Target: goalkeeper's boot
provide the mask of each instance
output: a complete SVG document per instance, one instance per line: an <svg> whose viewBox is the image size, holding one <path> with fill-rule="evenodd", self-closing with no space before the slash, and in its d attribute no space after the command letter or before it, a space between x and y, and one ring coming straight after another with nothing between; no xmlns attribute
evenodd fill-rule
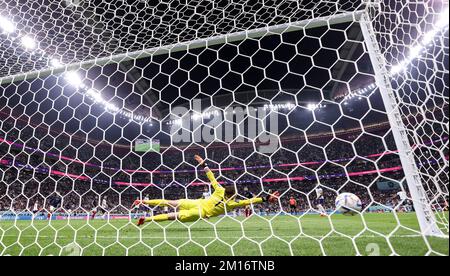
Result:
<svg viewBox="0 0 450 276"><path fill-rule="evenodd" d="M145 222L145 218L143 217L139 219L137 225L138 226L142 226Z"/></svg>

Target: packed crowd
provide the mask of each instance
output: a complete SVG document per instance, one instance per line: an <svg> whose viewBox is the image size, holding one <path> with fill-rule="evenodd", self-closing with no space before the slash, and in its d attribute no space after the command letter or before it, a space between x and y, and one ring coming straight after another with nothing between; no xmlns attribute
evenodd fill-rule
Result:
<svg viewBox="0 0 450 276"><path fill-rule="evenodd" d="M283 146L272 155L256 153L251 144L227 145L218 143L203 147L193 146L165 148L161 153L138 154L133 151L102 144L91 146L64 135L54 137L39 128L24 128L19 131L8 122L3 120L1 138L7 141L14 141L14 145L0 141L0 211L11 211L20 212L32 210L35 203L44 209L48 209L48 198L58 193L63 199L61 208L64 212L85 213L100 205L101 201L106 198L108 211L112 213L128 213L133 200L144 197L172 199L185 198L200 198L208 187L206 177L195 167L194 154L206 155L219 180L237 186L238 198L249 193L260 195L271 190L281 191L280 205L265 205L255 206L256 210L268 212L287 211L291 196L298 201L297 211L315 210L315 189L319 184L325 189L325 208L333 208L336 195L342 192L351 192L358 195L366 206L377 204L392 206L396 204L398 189L383 191L378 189L377 182L388 179L393 182L400 181L404 175L401 169L378 172L385 168L395 168L401 166L396 150L392 136L382 130L378 133L346 136L337 139L329 136L317 137L306 142L300 138L290 137L281 140ZM429 152L421 155L424 159L417 161L426 163L426 167L433 171L441 157ZM368 174L350 174L367 171L374 171ZM429 163L430 156L437 162ZM17 144L26 144L25 149Z"/></svg>
<svg viewBox="0 0 450 276"><path fill-rule="evenodd" d="M61 211L73 213L87 213L101 205L102 200L106 198L108 211L112 213L128 213L134 200L146 197L172 199L189 198L193 199L201 198L204 192L210 190L209 186L190 186L170 185L163 188L154 186L147 187L115 186L96 184L64 177L52 177L41 174L35 174L31 171L21 171L18 175L16 170L6 169L3 173L0 188L0 211L14 211L18 213L26 211L32 211L35 203L41 208L49 211L49 198L56 196L63 197ZM297 211L303 211L314 210L316 197L315 192L318 182L310 181L292 181L291 183L285 182L262 184L237 184L238 198L243 199L250 193L256 196L266 194L271 190L279 190L282 195L280 199L281 206L267 204L255 206L255 210L269 212L285 211L289 212L289 200L292 196L298 202ZM363 176L351 181L344 178L339 178L320 181L325 197L325 207L333 208L336 195L342 192L352 192L359 196L365 206L375 203L379 203L392 206L396 204L396 194L399 190L383 191L378 190L376 183L371 176Z"/></svg>

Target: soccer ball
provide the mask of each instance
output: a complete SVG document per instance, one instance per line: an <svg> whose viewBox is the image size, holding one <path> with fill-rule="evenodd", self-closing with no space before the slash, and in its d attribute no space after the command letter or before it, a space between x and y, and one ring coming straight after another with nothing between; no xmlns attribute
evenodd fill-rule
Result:
<svg viewBox="0 0 450 276"><path fill-rule="evenodd" d="M354 215L361 211L362 209L362 203L359 197L354 194L350 193L343 193L339 195L338 195L335 201L336 210L341 213L345 215Z"/></svg>

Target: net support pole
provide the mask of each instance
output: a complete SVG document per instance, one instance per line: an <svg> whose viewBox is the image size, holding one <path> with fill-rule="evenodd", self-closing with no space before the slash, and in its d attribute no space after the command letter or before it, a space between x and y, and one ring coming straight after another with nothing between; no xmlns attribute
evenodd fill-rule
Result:
<svg viewBox="0 0 450 276"><path fill-rule="evenodd" d="M364 39L372 65L374 69L375 81L380 91L394 138L399 154L405 177L411 196L419 224L421 233L426 236L431 236L446 237L437 225L435 215L431 207L419 173L419 170L416 164L413 151L408 138L406 129L398 106L396 94L391 85L391 79L384 56L381 51L371 22L369 14L366 12L361 15L360 24Z"/></svg>

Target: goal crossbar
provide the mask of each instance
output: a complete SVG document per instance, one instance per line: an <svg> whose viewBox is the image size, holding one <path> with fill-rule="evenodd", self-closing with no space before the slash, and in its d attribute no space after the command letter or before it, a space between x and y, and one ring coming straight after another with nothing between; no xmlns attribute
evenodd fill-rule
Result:
<svg viewBox="0 0 450 276"><path fill-rule="evenodd" d="M81 69L87 69L96 66L104 66L113 63L118 63L126 61L145 58L151 56L155 56L207 47L227 43L241 41L248 39L255 39L260 38L266 35L271 35L321 27L355 21L359 21L364 10L342 13L334 15L304 20L288 23L270 26L244 31L221 35L164 46L160 46L147 49L113 55L69 64L57 67L45 68L45 69L26 72L0 78L0 85L3 85L29 79L42 78L64 72Z"/></svg>

